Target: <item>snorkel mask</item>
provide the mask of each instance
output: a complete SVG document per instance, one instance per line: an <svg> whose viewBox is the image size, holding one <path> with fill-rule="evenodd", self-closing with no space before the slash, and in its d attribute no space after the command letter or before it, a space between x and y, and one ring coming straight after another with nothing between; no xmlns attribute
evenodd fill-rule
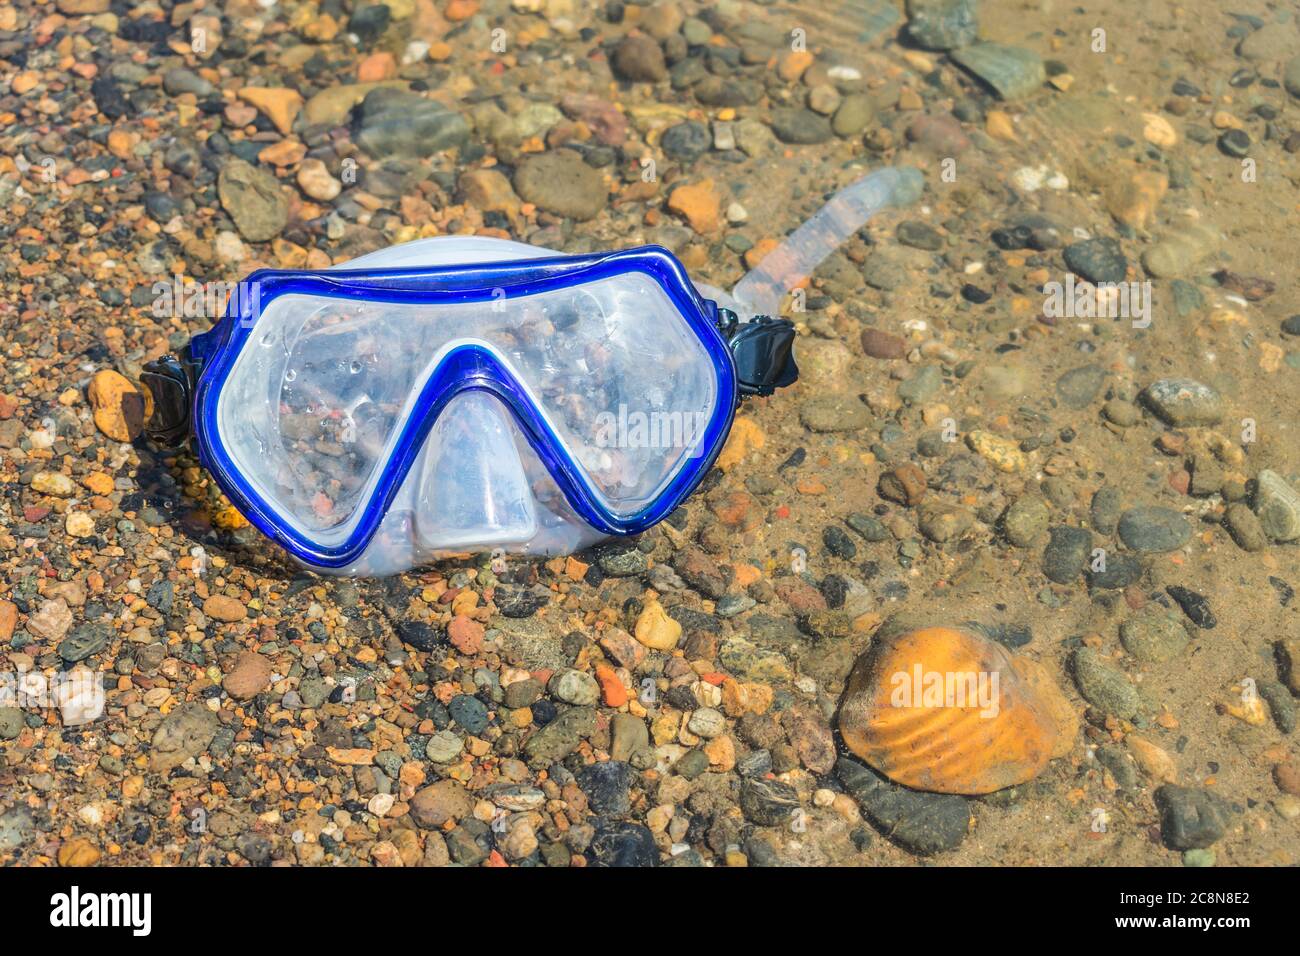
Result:
<svg viewBox="0 0 1300 956"><path fill-rule="evenodd" d="M716 290L706 299L671 253L656 246L570 257L511 241L481 237L447 237L410 242L322 271L258 270L241 283L221 320L179 354L149 363L141 377L155 400L147 435L168 447L193 440L200 462L242 514L303 564L324 574L389 575L450 554L487 551L550 555L572 553L606 538L642 532L672 513L699 484L726 442L738 400L748 394L766 395L796 380L792 323L769 315L756 315L748 303Z"/></svg>

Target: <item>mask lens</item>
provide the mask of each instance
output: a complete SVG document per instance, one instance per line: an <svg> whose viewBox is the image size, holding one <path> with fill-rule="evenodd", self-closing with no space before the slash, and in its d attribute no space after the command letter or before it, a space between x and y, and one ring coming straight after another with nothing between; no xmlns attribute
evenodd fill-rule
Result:
<svg viewBox="0 0 1300 956"><path fill-rule="evenodd" d="M496 290L487 302L385 302L355 298L284 294L268 303L237 358L219 400L218 421L224 445L245 477L292 522L326 544L347 534L390 457L400 428L415 414L415 400L444 357L459 345L476 344L492 351L526 390L530 403L595 494L611 512L624 517L646 508L691 458L702 453L704 427L717 403L717 376L707 351L659 284L645 273L630 271L578 286L531 293L518 289ZM456 414L455 401L443 413Z"/></svg>

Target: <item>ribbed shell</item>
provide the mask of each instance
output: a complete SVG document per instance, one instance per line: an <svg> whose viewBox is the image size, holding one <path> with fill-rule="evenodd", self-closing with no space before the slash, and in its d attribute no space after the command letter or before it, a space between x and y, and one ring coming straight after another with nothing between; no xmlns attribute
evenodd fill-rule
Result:
<svg viewBox="0 0 1300 956"><path fill-rule="evenodd" d="M954 794L984 794L1028 781L1041 772L1063 742L1067 747L1074 737L1073 712L1044 670L1028 660L1018 659L996 643L963 628L927 627L880 638L853 668L839 711L839 728L846 745L864 761L898 783L915 789ZM985 717L977 700L960 707L913 699L898 707L896 675L903 674L911 684L918 663L923 675L998 674L996 713Z"/></svg>

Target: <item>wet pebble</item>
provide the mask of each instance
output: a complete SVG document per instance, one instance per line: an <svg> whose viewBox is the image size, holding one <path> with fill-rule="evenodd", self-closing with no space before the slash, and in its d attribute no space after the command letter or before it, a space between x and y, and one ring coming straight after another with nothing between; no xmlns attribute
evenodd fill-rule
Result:
<svg viewBox="0 0 1300 956"><path fill-rule="evenodd" d="M1174 551L1184 546L1191 538L1191 527L1184 515L1170 509L1157 506L1142 506L1127 510L1122 514L1118 523L1118 533L1125 546L1139 553L1154 553Z"/></svg>
<svg viewBox="0 0 1300 956"><path fill-rule="evenodd" d="M1093 283L1106 282L1119 282L1125 279L1127 271L1127 261L1117 240L1103 237L1076 242L1066 247L1063 253L1066 265L1074 272Z"/></svg>
<svg viewBox="0 0 1300 956"><path fill-rule="evenodd" d="M1218 390L1190 379L1160 379L1143 390L1142 399L1163 421L1172 426L1205 425L1215 424L1223 417L1223 402Z"/></svg>
<svg viewBox="0 0 1300 956"><path fill-rule="evenodd" d="M1088 529L1059 525L1049 529L1050 538L1043 555L1043 571L1049 580L1061 584L1074 583L1083 572L1089 560L1092 548L1092 536Z"/></svg>
<svg viewBox="0 0 1300 956"><path fill-rule="evenodd" d="M1141 709L1141 701L1136 689L1123 671L1105 660L1093 648L1081 647L1072 654L1071 662L1074 679L1083 698L1103 713L1131 720Z"/></svg>
<svg viewBox="0 0 1300 956"><path fill-rule="evenodd" d="M1216 793L1200 788L1167 784L1155 790L1154 799L1160 815L1161 834L1166 846L1176 850L1204 849L1223 837L1229 822L1229 812L1225 801Z"/></svg>
<svg viewBox="0 0 1300 956"><path fill-rule="evenodd" d="M1217 620L1205 596L1185 587L1177 585L1171 585L1166 588L1167 592L1181 608L1188 618L1196 627L1207 630L1212 629L1217 625Z"/></svg>
<svg viewBox="0 0 1300 956"><path fill-rule="evenodd" d="M1159 663L1170 660L1179 655L1188 644L1189 636L1181 621L1171 613L1165 611L1156 605L1120 625L1120 637L1125 649L1137 659L1144 662Z"/></svg>

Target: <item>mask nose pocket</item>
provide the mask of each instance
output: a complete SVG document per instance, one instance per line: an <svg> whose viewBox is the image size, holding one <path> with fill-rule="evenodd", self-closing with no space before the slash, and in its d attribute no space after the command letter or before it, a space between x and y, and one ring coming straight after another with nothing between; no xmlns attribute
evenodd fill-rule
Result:
<svg viewBox="0 0 1300 956"><path fill-rule="evenodd" d="M418 471L417 502L414 512L416 537L422 547L445 549L479 549L526 542L537 532L537 518L534 501L519 449L528 447L508 409L486 391L468 391L452 399L440 414L409 477Z"/></svg>

